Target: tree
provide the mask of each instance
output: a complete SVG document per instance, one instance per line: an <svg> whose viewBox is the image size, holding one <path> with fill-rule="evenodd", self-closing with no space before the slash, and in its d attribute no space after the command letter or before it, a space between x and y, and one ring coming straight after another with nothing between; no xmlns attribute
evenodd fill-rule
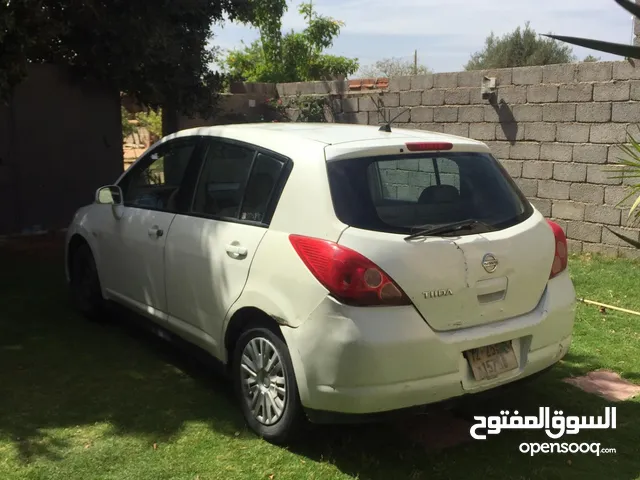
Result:
<svg viewBox="0 0 640 480"><path fill-rule="evenodd" d="M465 66L465 70L473 70L543 65L565 63L569 63L575 60L571 48L554 40L546 38L540 38L527 22L523 31L519 26L515 31L496 38L493 32L486 38L484 49L473 54Z"/></svg>
<svg viewBox="0 0 640 480"><path fill-rule="evenodd" d="M424 74L431 73L431 70L426 66L418 63L417 68L412 61L411 61L393 57L391 58L385 58L375 62L375 64L364 67L360 70L359 75L366 78L377 77L386 77L405 76L417 74Z"/></svg>
<svg viewBox="0 0 640 480"><path fill-rule="evenodd" d="M597 62L601 60L599 57L596 57L592 55L588 55L581 61L584 62Z"/></svg>
<svg viewBox="0 0 640 480"><path fill-rule="evenodd" d="M209 65L214 57L207 45L211 35L211 24L226 19L267 25L270 18L280 19L286 6L286 0L190 0L155 2L144 0L110 1L42 0L0 0L0 94L5 100L9 97L14 86L23 79L29 63L53 63L67 66L80 77L90 77L102 82L116 92L125 92L141 103L153 107L168 105L185 113L206 113L212 111L223 75L211 71Z"/></svg>
<svg viewBox="0 0 640 480"><path fill-rule="evenodd" d="M260 39L243 48L229 51L224 61L224 65L232 79L237 81L260 82L288 82L322 80L330 79L339 76L348 76L358 69L358 60L323 53L327 48L331 47L335 38L339 35L343 22L318 14L310 3L304 3L299 6L299 12L306 19L307 27L301 32L290 32L282 35L280 21L274 21L274 16L266 15L269 21L259 24Z"/></svg>

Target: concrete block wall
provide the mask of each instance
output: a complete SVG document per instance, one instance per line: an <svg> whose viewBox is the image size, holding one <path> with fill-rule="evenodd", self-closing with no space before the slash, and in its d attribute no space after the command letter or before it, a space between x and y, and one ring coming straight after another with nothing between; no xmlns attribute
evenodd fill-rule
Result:
<svg viewBox="0 0 640 480"><path fill-rule="evenodd" d="M605 225L636 240L640 240L640 230L627 225L628 206L622 209L615 205L626 196L626 180L610 178L613 174L605 171L622 154L618 146L625 142L627 132L639 132L634 125L640 123L640 67L626 61L557 65L391 78L386 90L351 91L347 82L317 82L277 85L280 95L329 95L334 106L334 119L338 122L377 125L384 119L395 118L393 125L403 128L421 129L474 138L487 143L530 200L545 216L558 222L566 232L572 252L598 252L613 256L636 257L640 254L606 230ZM482 100L480 85L483 76L496 77L497 95L493 101ZM413 195L411 188L419 186L392 182L389 186L395 187L398 195Z"/></svg>

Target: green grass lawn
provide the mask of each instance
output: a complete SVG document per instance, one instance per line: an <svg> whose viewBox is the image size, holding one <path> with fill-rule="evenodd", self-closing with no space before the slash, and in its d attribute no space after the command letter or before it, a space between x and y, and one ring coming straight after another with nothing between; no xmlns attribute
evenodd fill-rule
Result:
<svg viewBox="0 0 640 480"><path fill-rule="evenodd" d="M597 456L589 454L549 454L530 457L518 452L519 443L550 441L542 431L510 432L434 452L415 440L419 430L428 429L429 417L421 417L415 421L362 426L312 427L296 445L286 449L270 445L247 431L226 383L203 366L164 342L121 324L101 325L89 323L75 314L69 305L62 276L62 261L57 257L9 254L0 257L0 479L270 479L443 479L447 478L552 479L640 479L640 400L618 403L617 430L585 431L567 441L594 442L617 449L617 454ZM561 382L561 378L600 368L611 368L633 382L640 383L640 318L612 311L603 316L596 307L579 306L574 343L566 359L547 375L496 398L465 407L461 414L496 413L502 408L533 414L540 405L563 409L566 414L601 415L608 402ZM640 311L640 265L626 261L595 258L573 258L570 265L579 296Z"/></svg>

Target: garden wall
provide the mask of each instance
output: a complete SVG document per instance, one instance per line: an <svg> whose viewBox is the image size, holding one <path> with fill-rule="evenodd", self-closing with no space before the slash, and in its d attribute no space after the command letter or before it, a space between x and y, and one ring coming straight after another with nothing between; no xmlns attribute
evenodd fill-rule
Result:
<svg viewBox="0 0 640 480"><path fill-rule="evenodd" d="M379 79L281 84L275 86L280 97L286 100L299 95L327 98L326 120L338 122L377 125L385 118L397 117L393 124L399 127L429 130L470 137L487 143L531 201L544 215L557 221L567 233L572 252L598 252L634 258L638 253L605 229L605 225L639 241L640 231L636 228L627 228L627 210L615 206L625 195L624 181L603 170L621 154L617 146L625 142L627 129L640 123L640 68L626 61L571 64L471 72L445 73L421 76ZM497 95L490 101L482 98L481 87L483 76L496 77ZM411 174L406 179L397 171L394 186L411 188ZM220 122L190 120L188 126ZM261 85L260 90L268 93L274 89ZM294 110L290 114L294 119L298 112ZM244 91L254 91L248 84ZM240 100L245 109L248 104Z"/></svg>

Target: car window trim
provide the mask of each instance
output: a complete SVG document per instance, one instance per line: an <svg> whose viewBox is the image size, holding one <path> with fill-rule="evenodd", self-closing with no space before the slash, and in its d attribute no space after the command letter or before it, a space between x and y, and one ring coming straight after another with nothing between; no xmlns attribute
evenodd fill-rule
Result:
<svg viewBox="0 0 640 480"><path fill-rule="evenodd" d="M181 143L195 142L194 149L187 163L185 170L185 175L182 179L178 188L185 186L186 174L192 162L197 161L200 151L201 143L204 137L201 135L191 135L189 136L177 137L162 143L157 144L151 148L133 164L131 168L122 175L120 179L115 184L120 187L127 179L138 172L141 164L144 164L145 160L162 148ZM125 203L125 196L123 191L123 206L127 208L135 208L146 211L162 212L166 213L175 214L181 212L172 212L166 209L141 206L129 204Z"/></svg>
<svg viewBox="0 0 640 480"><path fill-rule="evenodd" d="M203 136L203 142L207 145L202 156L202 160L188 211L179 213L182 215L213 220L247 225L265 228L269 228L276 207L293 166L293 162L289 157L260 146L239 140L213 136ZM224 143L249 149L254 151L251 165L243 187L242 197L237 217L230 217L204 213L194 211L195 197L207 159L209 151L215 142ZM258 154L262 154L272 157L283 164L279 177L271 194L265 214L266 221L260 222L249 220L243 220L239 218L246 193L246 187L253 171Z"/></svg>

